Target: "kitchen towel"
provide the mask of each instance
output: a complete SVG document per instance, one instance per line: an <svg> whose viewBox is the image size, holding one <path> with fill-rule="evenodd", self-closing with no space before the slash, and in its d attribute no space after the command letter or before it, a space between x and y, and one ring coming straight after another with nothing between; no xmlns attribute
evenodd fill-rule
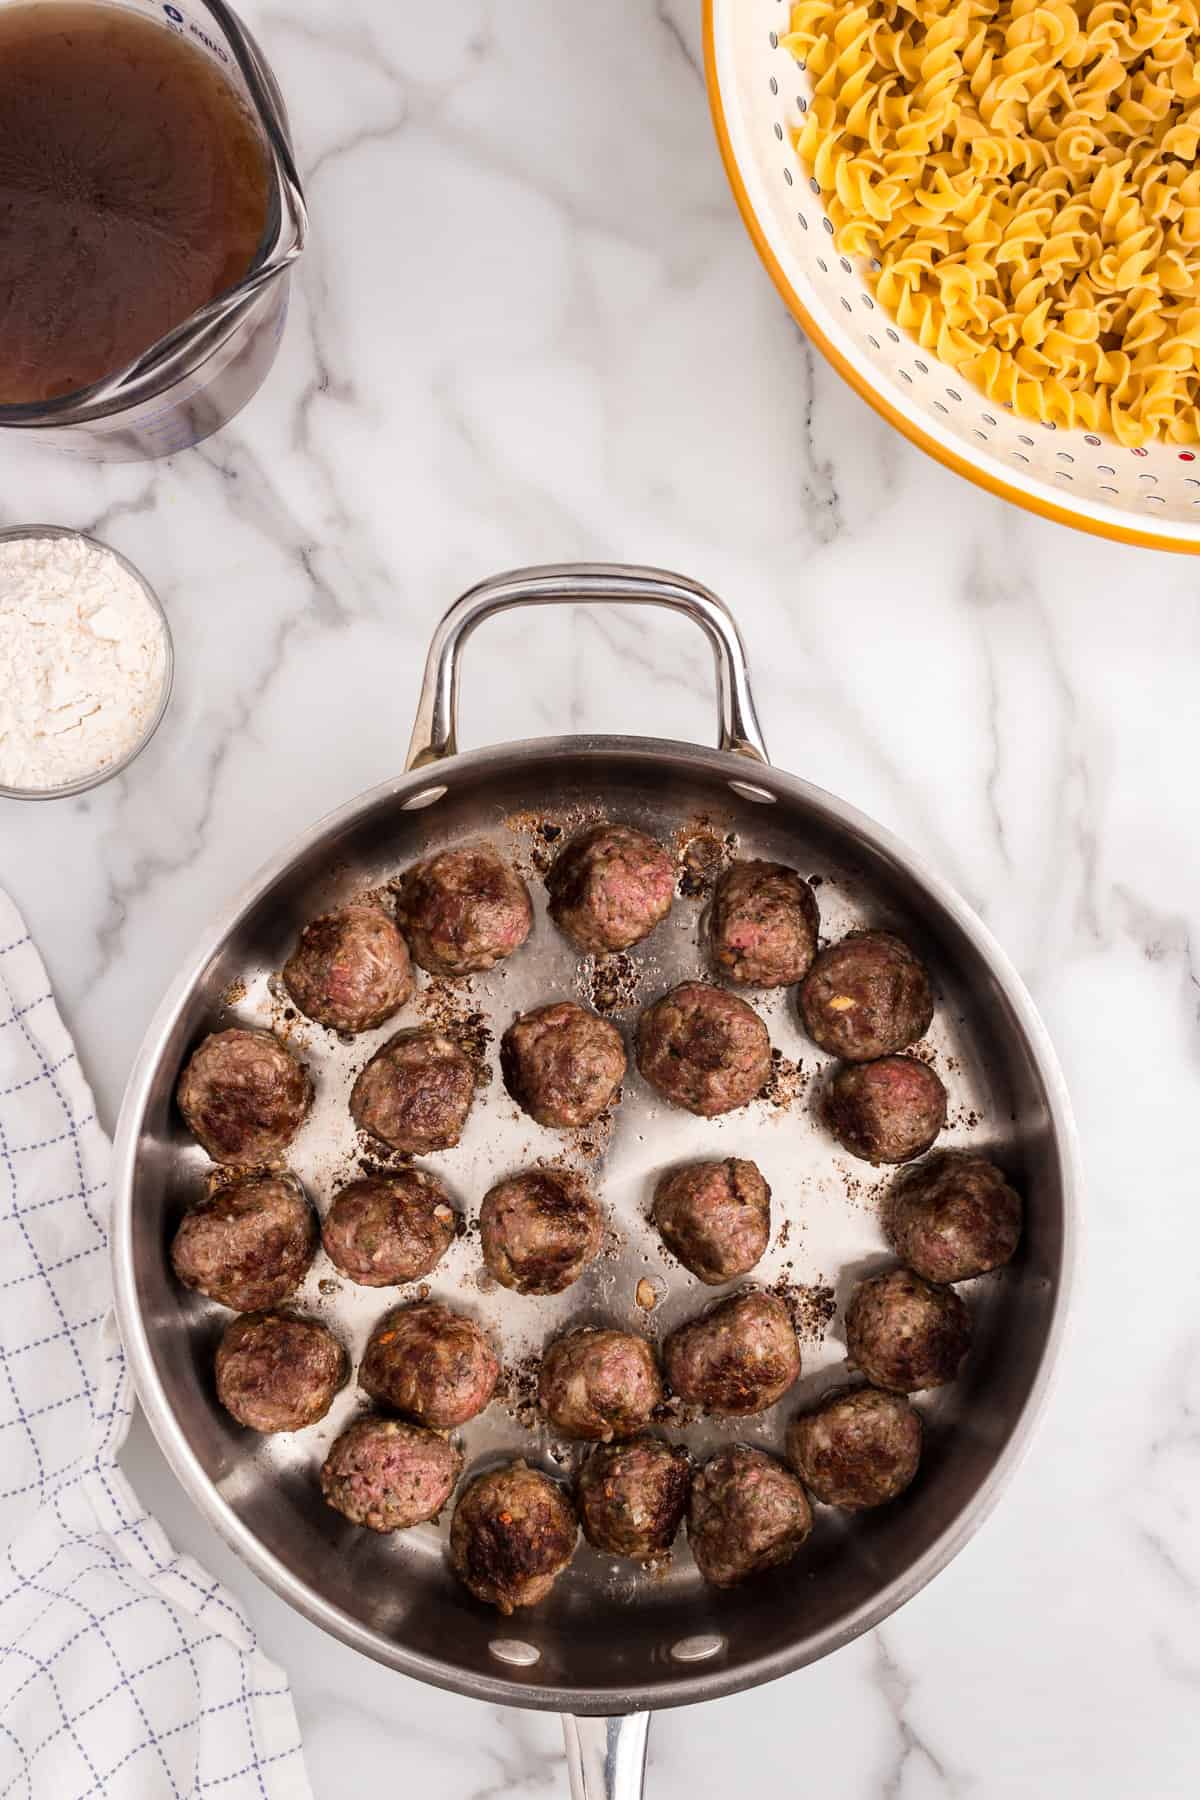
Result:
<svg viewBox="0 0 1200 1800"><path fill-rule="evenodd" d="M177 1555L115 1463L132 1418L132 1386L112 1314L107 1232L110 1151L40 960L13 903L0 892L0 1513L0 1800L310 1800L293 1705L285 1676L259 1652L252 1629L234 1600L191 1559Z"/></svg>

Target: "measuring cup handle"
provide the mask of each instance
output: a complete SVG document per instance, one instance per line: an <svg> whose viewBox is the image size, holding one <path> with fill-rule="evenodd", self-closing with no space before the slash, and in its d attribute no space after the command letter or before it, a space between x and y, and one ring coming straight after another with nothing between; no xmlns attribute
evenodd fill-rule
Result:
<svg viewBox="0 0 1200 1800"><path fill-rule="evenodd" d="M412 771L457 753L460 660L465 642L478 625L496 613L523 606L595 604L663 606L687 616L704 631L714 654L719 705L718 748L764 763L769 761L750 688L744 646L735 621L722 600L701 585L673 572L627 565L564 564L516 570L484 581L461 596L441 619L430 646L406 768Z"/></svg>

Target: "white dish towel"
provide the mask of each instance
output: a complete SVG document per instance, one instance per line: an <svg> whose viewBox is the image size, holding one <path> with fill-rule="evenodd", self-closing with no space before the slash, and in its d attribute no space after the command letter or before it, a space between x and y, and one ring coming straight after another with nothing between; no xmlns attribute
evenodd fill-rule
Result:
<svg viewBox="0 0 1200 1800"><path fill-rule="evenodd" d="M115 1464L133 1413L131 1383L113 1319L106 1233L110 1149L36 951L13 904L0 889L0 1544L6 1545L0 1563L0 1800L311 1800L287 1679L257 1649L253 1631L235 1601L191 1559L176 1555Z"/></svg>

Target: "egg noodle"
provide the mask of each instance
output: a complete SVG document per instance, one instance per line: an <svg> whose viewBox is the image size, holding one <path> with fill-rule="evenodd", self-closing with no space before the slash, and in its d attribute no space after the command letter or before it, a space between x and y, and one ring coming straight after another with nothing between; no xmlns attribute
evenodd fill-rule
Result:
<svg viewBox="0 0 1200 1800"><path fill-rule="evenodd" d="M1200 441L1200 7L1193 0L798 0L784 44L806 65L813 91L795 138L798 150L820 187L840 250L877 263L872 276L878 301L929 350L979 385L993 400L1030 419L1110 433L1129 447L1160 437L1183 445Z"/></svg>

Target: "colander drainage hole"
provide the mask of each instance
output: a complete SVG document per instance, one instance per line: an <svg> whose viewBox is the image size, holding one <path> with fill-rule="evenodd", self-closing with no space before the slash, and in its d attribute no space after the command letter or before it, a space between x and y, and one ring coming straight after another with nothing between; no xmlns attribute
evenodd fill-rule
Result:
<svg viewBox="0 0 1200 1800"><path fill-rule="evenodd" d="M513 1666L527 1667L537 1663L540 1659L540 1651L533 1645L519 1639L497 1639L490 1642L489 1651L498 1660Z"/></svg>
<svg viewBox="0 0 1200 1800"><path fill-rule="evenodd" d="M672 1645L670 1653L674 1660L687 1663L703 1661L712 1658L725 1649L726 1641L723 1636L717 1634L693 1636L681 1639Z"/></svg>

